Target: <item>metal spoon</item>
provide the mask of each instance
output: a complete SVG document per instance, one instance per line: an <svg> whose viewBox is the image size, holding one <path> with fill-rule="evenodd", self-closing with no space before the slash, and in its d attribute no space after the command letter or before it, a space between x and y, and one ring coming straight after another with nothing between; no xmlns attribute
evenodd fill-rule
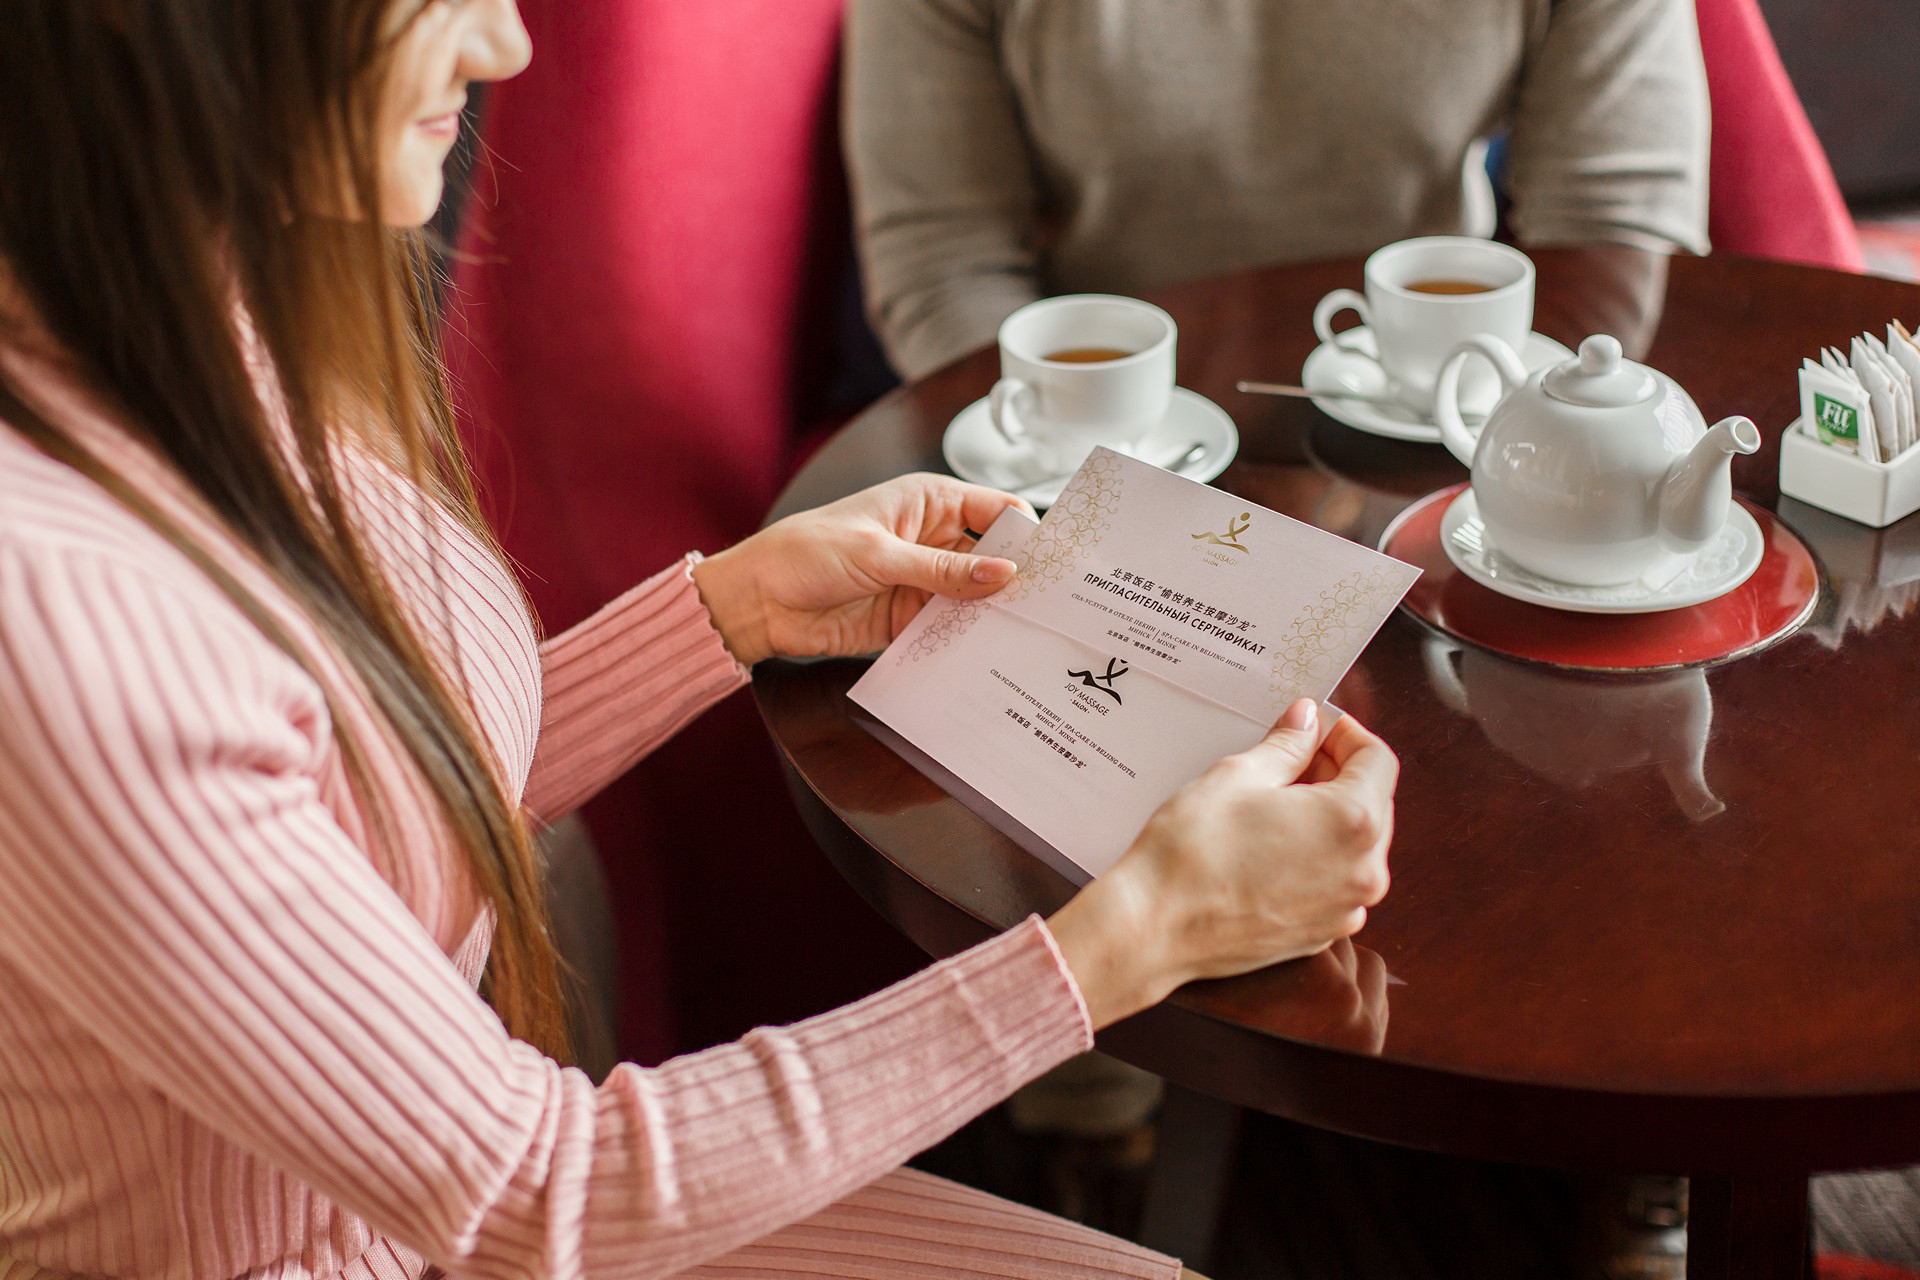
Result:
<svg viewBox="0 0 1920 1280"><path fill-rule="evenodd" d="M1177 473L1181 472L1189 465L1205 454L1205 442L1195 441L1168 462L1156 464L1167 470Z"/></svg>
<svg viewBox="0 0 1920 1280"><path fill-rule="evenodd" d="M1289 385L1251 381L1240 381L1235 385L1238 392L1310 399L1333 399L1357 401L1407 412L1413 412L1404 402L1394 397L1379 396L1345 390L1318 390ZM1463 420L1469 423L1485 422L1485 414L1463 413Z"/></svg>
<svg viewBox="0 0 1920 1280"><path fill-rule="evenodd" d="M1312 399L1325 398L1355 400L1378 405L1406 408L1396 397L1375 395L1345 390L1313 390L1299 386L1244 380L1236 383L1236 390L1245 393Z"/></svg>

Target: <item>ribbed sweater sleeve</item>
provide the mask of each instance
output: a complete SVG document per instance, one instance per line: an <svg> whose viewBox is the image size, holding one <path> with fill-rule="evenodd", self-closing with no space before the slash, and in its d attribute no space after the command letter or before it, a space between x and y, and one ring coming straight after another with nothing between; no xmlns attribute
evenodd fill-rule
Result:
<svg viewBox="0 0 1920 1280"><path fill-rule="evenodd" d="M654 1277L681 1271L805 1217L873 1180L1024 1082L1091 1043L1085 1009L1049 934L1038 919L852 1007L650 1069L620 1066L601 1088L510 1037L323 802L316 763L332 749L325 704L313 683L186 568L0 540L0 959L124 1072L218 1135L261 1157L456 1275L479 1277ZM683 637L704 658L671 661L668 724L725 681L707 635ZM176 1129L117 1132L95 1163L101 1176L142 1149L164 1149ZM69 1046L52 1037L15 1045L54 1072ZM608 701L647 696L615 679ZM628 631L610 625L602 633L616 653ZM656 611L696 627L684 607Z"/></svg>
<svg viewBox="0 0 1920 1280"><path fill-rule="evenodd" d="M745 684L748 673L728 654L693 584L690 557L633 588L583 622L542 645L544 703L539 741L525 794L526 807L550 822L571 811L721 698Z"/></svg>

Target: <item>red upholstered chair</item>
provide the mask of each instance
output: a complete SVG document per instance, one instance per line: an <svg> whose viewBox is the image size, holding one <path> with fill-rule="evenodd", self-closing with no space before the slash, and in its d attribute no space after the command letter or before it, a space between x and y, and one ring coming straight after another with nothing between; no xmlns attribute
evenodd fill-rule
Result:
<svg viewBox="0 0 1920 1280"><path fill-rule="evenodd" d="M1824 152L1788 76L1756 0L1697 0L1697 12L1713 115L1710 179L1709 235L1716 250L1856 271L1865 267L1860 243Z"/></svg>
<svg viewBox="0 0 1920 1280"><path fill-rule="evenodd" d="M536 55L524 76L493 88L484 111L487 150L467 212L449 312L449 365L492 512L548 630L565 627L689 549L715 550L753 531L776 495L792 449L798 318L809 281L811 223L830 140L842 0L522 0ZM919 959L835 877L796 818L759 718L744 693L712 712L585 810L608 870L623 946L623 1048L646 1061L850 1000L908 971Z"/></svg>

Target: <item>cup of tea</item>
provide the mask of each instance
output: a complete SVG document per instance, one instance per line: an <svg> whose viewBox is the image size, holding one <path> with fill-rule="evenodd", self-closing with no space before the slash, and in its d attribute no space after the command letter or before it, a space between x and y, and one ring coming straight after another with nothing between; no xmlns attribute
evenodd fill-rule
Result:
<svg viewBox="0 0 1920 1280"><path fill-rule="evenodd" d="M1031 451L1055 475L1076 469L1096 446L1124 449L1141 439L1166 417L1174 384L1177 328L1172 318L1158 307L1122 296L1085 294L1050 298L1025 305L1002 322L998 335L1002 375L989 396L991 422L1010 445Z"/></svg>
<svg viewBox="0 0 1920 1280"><path fill-rule="evenodd" d="M1321 341L1377 361L1397 398L1425 418L1432 418L1434 388L1441 367L1461 342L1479 333L1497 334L1516 352L1523 351L1531 330L1536 270L1528 257L1514 248L1479 238L1435 236L1396 242L1373 253L1364 265L1364 295L1344 288L1328 293L1315 308L1313 327ZM1461 374L1461 405L1467 413L1486 413L1499 398L1501 386L1493 369L1483 361L1472 361ZM1346 331L1336 335L1330 324L1335 314L1354 309L1372 333L1378 355L1360 349Z"/></svg>

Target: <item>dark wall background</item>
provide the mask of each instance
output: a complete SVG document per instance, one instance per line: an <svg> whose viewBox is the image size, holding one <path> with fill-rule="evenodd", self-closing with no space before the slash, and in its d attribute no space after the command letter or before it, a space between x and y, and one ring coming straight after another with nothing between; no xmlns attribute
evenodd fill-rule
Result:
<svg viewBox="0 0 1920 1280"><path fill-rule="evenodd" d="M1884 204L1920 202L1920 0L1759 0L1785 64L1829 156L1844 195L1859 209Z"/></svg>

